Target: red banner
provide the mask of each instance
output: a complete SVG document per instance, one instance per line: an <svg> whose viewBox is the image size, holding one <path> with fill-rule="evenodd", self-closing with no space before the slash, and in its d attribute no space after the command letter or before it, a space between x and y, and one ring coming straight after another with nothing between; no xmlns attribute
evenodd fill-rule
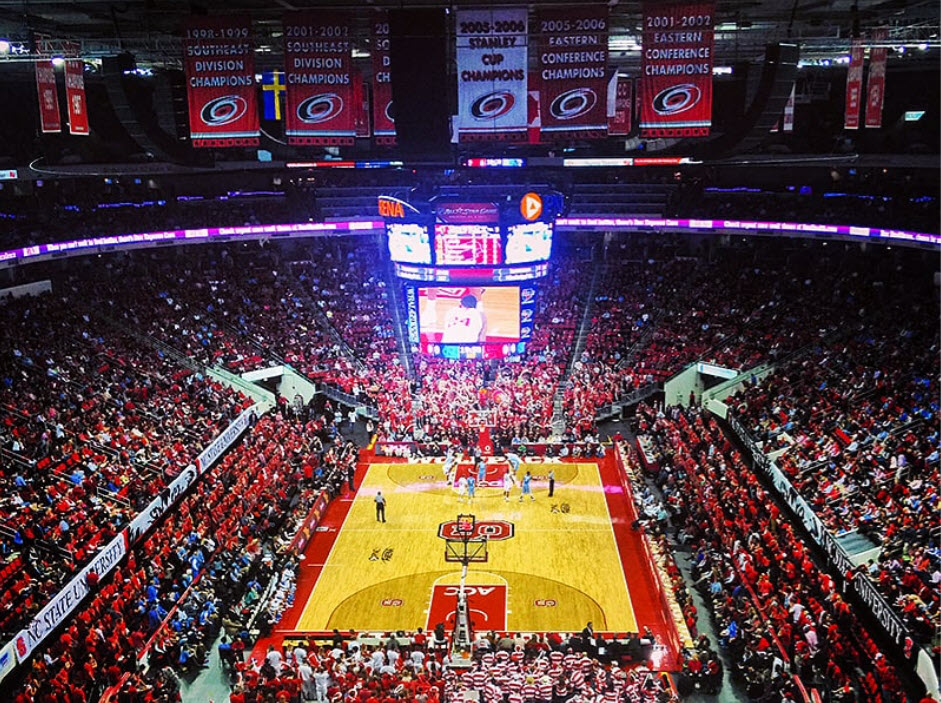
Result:
<svg viewBox="0 0 941 703"><path fill-rule="evenodd" d="M862 41L854 38L850 52L850 62L847 75L844 129L858 129L860 121L860 110L861 104L864 52L864 47Z"/></svg>
<svg viewBox="0 0 941 703"><path fill-rule="evenodd" d="M65 74L66 94L69 117L69 130L71 135L88 135L90 130L83 76L84 62L80 60L66 60L65 65Z"/></svg>
<svg viewBox="0 0 941 703"><path fill-rule="evenodd" d="M604 5L585 5L576 7L539 9L534 30L539 35L538 76L539 81L541 133L543 139L602 138L607 135L607 116L606 111L608 47L608 7Z"/></svg>
<svg viewBox="0 0 941 703"><path fill-rule="evenodd" d="M626 136L630 133L632 126L633 98L633 84L631 78L618 75L616 81L613 115L608 120L608 135Z"/></svg>
<svg viewBox="0 0 941 703"><path fill-rule="evenodd" d="M351 23L353 18L349 13L333 12L291 12L284 15L284 34L287 108L285 131L290 145L352 145L356 134L356 116L360 108L356 103L352 65Z"/></svg>
<svg viewBox="0 0 941 703"><path fill-rule="evenodd" d="M870 51L870 60L867 87L867 95L865 117L865 128L878 128L882 126L882 116L884 99L885 79L887 56L887 46L871 46ZM874 42L884 44L888 38L888 32L884 28L874 31L872 38Z"/></svg>
<svg viewBox="0 0 941 703"><path fill-rule="evenodd" d="M41 126L41 132L46 133L61 133L61 123L58 100L55 71L51 60L38 60L35 64L35 71Z"/></svg>
<svg viewBox="0 0 941 703"><path fill-rule="evenodd" d="M184 65L186 73L190 131L193 146L198 148L258 146L259 142L259 120L254 70L254 54L250 18L246 16L231 15L214 17L189 17L184 24Z"/></svg>
<svg viewBox="0 0 941 703"><path fill-rule="evenodd" d="M355 107L354 124L355 136L358 138L367 138L371 135L369 117L370 113L368 96L368 92L362 71L358 68L354 68L353 73L353 102Z"/></svg>
<svg viewBox="0 0 941 703"><path fill-rule="evenodd" d="M638 88L640 101L640 133L642 137L687 137L706 136L710 133L712 112L712 81L715 2L668 4L647 0L643 5L643 27L642 72Z"/></svg>
<svg viewBox="0 0 941 703"><path fill-rule="evenodd" d="M388 14L383 11L375 16L371 26L372 42L371 54L373 75L372 80L372 107L373 133L377 144L395 144L395 130L392 97L390 65L389 28Z"/></svg>

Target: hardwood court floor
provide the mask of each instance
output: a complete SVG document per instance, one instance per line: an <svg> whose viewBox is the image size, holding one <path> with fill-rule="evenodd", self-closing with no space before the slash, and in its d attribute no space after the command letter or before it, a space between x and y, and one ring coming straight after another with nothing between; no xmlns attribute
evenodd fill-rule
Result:
<svg viewBox="0 0 941 703"><path fill-rule="evenodd" d="M474 512L480 529L491 534L488 563L470 565L468 583L474 585L469 600L476 628L521 631L579 631L590 619L598 631L630 632L638 629L598 467L593 463L554 463L556 482L555 498L548 498L546 475L549 464L526 464L519 470L532 469L535 500L519 502L519 488L515 488L508 503L499 487L478 488L475 504L460 503L457 494L445 484L440 464L371 464L324 563L306 563L320 573L295 625L295 631L360 630L412 630L446 620L454 606L454 584L459 582L460 565L444 561L445 543L439 536L439 526L454 520L459 513ZM380 489L387 498L387 523L377 523L373 497Z"/></svg>

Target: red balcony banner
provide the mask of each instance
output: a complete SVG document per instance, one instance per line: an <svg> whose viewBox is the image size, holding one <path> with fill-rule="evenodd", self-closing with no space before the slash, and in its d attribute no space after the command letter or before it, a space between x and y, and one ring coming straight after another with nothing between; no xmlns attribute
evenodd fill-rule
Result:
<svg viewBox="0 0 941 703"><path fill-rule="evenodd" d="M84 84L84 61L70 59L65 62L65 73L66 95L69 119L69 131L71 135L78 135L87 136L90 132L89 119L87 109L87 103Z"/></svg>
<svg viewBox="0 0 941 703"><path fill-rule="evenodd" d="M377 144L395 144L395 130L391 83L390 36L388 13L383 11L376 14L371 26L372 42L371 54L373 75L372 80L372 98L371 102L372 112L373 134Z"/></svg>
<svg viewBox="0 0 941 703"><path fill-rule="evenodd" d="M574 7L540 9L537 13L535 27L530 29L539 37L537 63L542 141L577 138L604 138L607 134L608 6L587 4Z"/></svg>
<svg viewBox="0 0 941 703"><path fill-rule="evenodd" d="M237 15L216 16L192 16L185 21L183 29L184 66L186 75L190 133L193 146L199 148L248 147L259 145L259 117L254 67L254 51L250 17Z"/></svg>
<svg viewBox="0 0 941 703"><path fill-rule="evenodd" d="M632 128L633 96L633 82L631 78L618 75L616 81L613 115L608 118L608 134L614 136L625 136L629 134Z"/></svg>
<svg viewBox="0 0 941 703"><path fill-rule="evenodd" d="M880 128L882 124L882 117L886 74L887 52L887 46L871 46L868 78L867 83L867 94L865 116L865 128ZM885 43L889 37L886 29L879 29L874 31L872 38L874 43Z"/></svg>
<svg viewBox="0 0 941 703"><path fill-rule="evenodd" d="M61 125L55 71L51 60L44 59L35 61L35 71L41 128L42 133L61 133Z"/></svg>
<svg viewBox="0 0 941 703"><path fill-rule="evenodd" d="M854 39L851 46L850 55L850 61L847 74L844 124L844 129L858 129L860 125L860 113L862 94L862 88L864 53L864 46L861 40Z"/></svg>
<svg viewBox="0 0 941 703"><path fill-rule="evenodd" d="M284 20L285 73L287 86L285 131L290 145L322 145L329 146L353 144L356 136L356 117L361 107L356 102L352 64L352 16L345 12L303 12L285 13Z"/></svg>
<svg viewBox="0 0 941 703"><path fill-rule="evenodd" d="M640 133L642 137L691 137L706 136L710 133L712 113L712 82L715 6L715 2L668 4L649 0L643 3L642 62L638 91L640 103L639 116Z"/></svg>

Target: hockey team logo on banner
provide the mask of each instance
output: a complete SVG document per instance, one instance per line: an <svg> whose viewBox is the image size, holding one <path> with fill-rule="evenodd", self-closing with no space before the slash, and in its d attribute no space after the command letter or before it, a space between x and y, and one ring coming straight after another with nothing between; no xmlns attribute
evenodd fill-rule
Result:
<svg viewBox="0 0 941 703"><path fill-rule="evenodd" d="M218 17L191 17L185 23L183 44L191 138L194 147L214 147L257 146L259 142L259 119L255 84L254 57L250 20L247 16L222 16Z"/></svg>
<svg viewBox="0 0 941 703"><path fill-rule="evenodd" d="M41 129L43 133L61 133L61 123L56 82L55 70L51 60L37 60L35 64L35 71L40 117Z"/></svg>
<svg viewBox="0 0 941 703"><path fill-rule="evenodd" d="M89 135L90 130L84 82L84 62L80 60L70 60L65 61L65 76L66 96L69 118L69 131L71 135Z"/></svg>
<svg viewBox="0 0 941 703"><path fill-rule="evenodd" d="M286 89L286 119L285 132L291 145L353 145L356 132L356 117L361 107L356 103L357 97L353 84L351 32L351 17L348 13L292 12L284 15L284 33Z"/></svg>
<svg viewBox="0 0 941 703"><path fill-rule="evenodd" d="M640 110L640 132L642 137L677 137L706 136L710 133L712 110L712 80L715 4L711 3L666 4L648 1L643 4L643 39L641 76L639 84Z"/></svg>
<svg viewBox="0 0 941 703"><path fill-rule="evenodd" d="M879 29L874 32L872 38L875 43L882 43L884 46L871 46L870 51L869 73L867 83L867 94L865 116L865 128L879 128L882 124L882 118L886 73L887 47L884 45L888 38L888 33L886 29Z"/></svg>
<svg viewBox="0 0 941 703"><path fill-rule="evenodd" d="M844 129L858 129L860 121L864 54L864 47L862 41L858 39L854 39L851 46L850 55L850 62L847 74Z"/></svg>
<svg viewBox="0 0 941 703"><path fill-rule="evenodd" d="M539 71L541 132L555 137L601 138L607 135L608 6L604 5L586 5L577 7L544 9L539 11L535 30L540 37L538 63Z"/></svg>
<svg viewBox="0 0 941 703"><path fill-rule="evenodd" d="M380 12L372 22L372 50L371 54L373 74L372 83L372 112L373 132L377 144L395 144L395 129L391 87L390 28L387 12Z"/></svg>
<svg viewBox="0 0 941 703"><path fill-rule="evenodd" d="M492 10L474 9L460 10L457 16L458 135L462 141L493 139L520 141L526 140L528 117L527 94L527 70L528 14L526 8L501 8Z"/></svg>

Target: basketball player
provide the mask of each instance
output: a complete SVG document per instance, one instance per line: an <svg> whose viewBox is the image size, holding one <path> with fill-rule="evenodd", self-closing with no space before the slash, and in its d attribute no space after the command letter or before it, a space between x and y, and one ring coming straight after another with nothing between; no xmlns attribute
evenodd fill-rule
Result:
<svg viewBox="0 0 941 703"><path fill-rule="evenodd" d="M443 467L443 469L446 479L449 484L453 482L452 472L452 468L456 465L458 460L456 451L453 447L449 447L447 451Z"/></svg>
<svg viewBox="0 0 941 703"><path fill-rule="evenodd" d="M467 479L467 483L468 501L470 504L474 504L475 498L476 482L473 476L469 476Z"/></svg>
<svg viewBox="0 0 941 703"><path fill-rule="evenodd" d="M459 502L463 503L468 489L468 478L462 475L458 481L458 486Z"/></svg>
<svg viewBox="0 0 941 703"><path fill-rule="evenodd" d="M512 474L508 469L503 476L503 487L505 502L509 501L510 492L515 482Z"/></svg>
<svg viewBox="0 0 941 703"><path fill-rule="evenodd" d="M535 499L532 493L531 482L532 477L531 472L527 470L522 480L521 487L521 493L519 499L522 503L524 495L528 495L534 501Z"/></svg>
<svg viewBox="0 0 941 703"><path fill-rule="evenodd" d="M514 451L510 451L506 453L506 458L512 469L514 475L518 474L518 470L521 464L521 460L518 454Z"/></svg>
<svg viewBox="0 0 941 703"><path fill-rule="evenodd" d="M473 344L482 341L486 335L486 318L478 308L478 297L469 293L462 297L460 306L451 309L446 317L441 342L445 344Z"/></svg>
<svg viewBox="0 0 941 703"><path fill-rule="evenodd" d="M483 485L485 481L486 477L486 460L481 457L478 463L477 470L477 482L479 485Z"/></svg>

